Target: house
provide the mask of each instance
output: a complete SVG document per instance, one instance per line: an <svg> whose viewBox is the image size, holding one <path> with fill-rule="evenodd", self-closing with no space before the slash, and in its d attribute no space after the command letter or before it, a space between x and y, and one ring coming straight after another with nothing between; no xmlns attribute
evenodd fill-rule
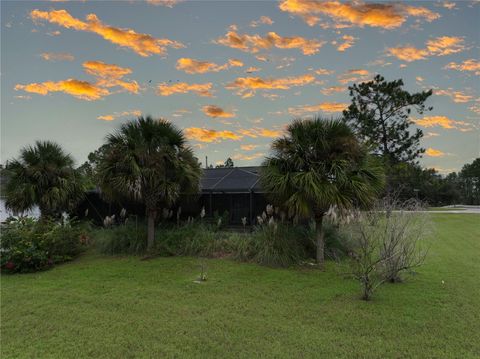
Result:
<svg viewBox="0 0 480 359"><path fill-rule="evenodd" d="M200 193L196 195L182 195L173 211L177 211L178 207L182 207L181 216L185 219L189 217L198 217L203 207L207 218L224 215L230 224L242 224L242 218L246 218L248 224L255 224L255 218L263 212L268 202L260 185L260 167L233 167L231 168L214 168L204 169L200 184ZM116 201L109 202L103 199L99 190L92 190L87 193L84 200L80 203L75 212L76 216L80 218L88 218L99 224L103 223L103 219L114 214L118 216L123 207L128 213L140 216L145 216L145 210L143 206L132 202Z"/></svg>

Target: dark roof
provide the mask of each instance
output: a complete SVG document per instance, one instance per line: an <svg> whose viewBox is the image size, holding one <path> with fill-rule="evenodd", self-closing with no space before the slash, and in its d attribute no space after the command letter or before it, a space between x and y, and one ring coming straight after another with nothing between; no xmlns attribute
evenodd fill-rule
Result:
<svg viewBox="0 0 480 359"><path fill-rule="evenodd" d="M260 184L260 177L259 173L260 167L234 167L232 168L218 168L204 169L203 175L201 181L201 188L202 192L251 192L249 191L258 192L262 192Z"/></svg>
<svg viewBox="0 0 480 359"><path fill-rule="evenodd" d="M210 192L243 193L250 192L261 193L263 192L259 181L260 177L259 172L261 167L257 166L251 166L249 167L217 168L204 169L200 183L202 192ZM95 188L97 189L87 191L87 193L101 193L100 188Z"/></svg>

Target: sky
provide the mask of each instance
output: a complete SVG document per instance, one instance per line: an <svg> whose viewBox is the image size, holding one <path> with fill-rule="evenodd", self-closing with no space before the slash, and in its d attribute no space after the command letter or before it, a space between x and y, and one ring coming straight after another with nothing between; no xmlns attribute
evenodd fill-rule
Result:
<svg viewBox="0 0 480 359"><path fill-rule="evenodd" d="M183 130L200 161L216 165L231 156L237 166L258 165L268 153L272 140L282 135L285 126L295 118L319 115L335 119L350 102L348 86L356 82L368 81L379 73L388 80L403 79L406 89L412 92L433 89L434 94L426 103L434 109L422 115L412 113L411 119L425 134L421 144L427 150L420 162L423 166L436 169L441 173L456 171L480 155L480 81L479 41L480 1L354 2L298 0L263 1L185 1L171 0L123 1L1 1L1 163L17 156L21 148L38 140L51 140L60 143L79 165L104 142L106 135L115 131L124 123L141 115L167 119Z"/></svg>

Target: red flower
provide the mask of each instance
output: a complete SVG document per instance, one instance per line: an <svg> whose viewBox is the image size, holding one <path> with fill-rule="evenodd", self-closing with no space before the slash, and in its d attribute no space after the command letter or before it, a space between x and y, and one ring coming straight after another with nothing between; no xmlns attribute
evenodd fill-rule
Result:
<svg viewBox="0 0 480 359"><path fill-rule="evenodd" d="M6 263L5 266L6 269L13 270L15 268L15 264L12 262L10 261Z"/></svg>

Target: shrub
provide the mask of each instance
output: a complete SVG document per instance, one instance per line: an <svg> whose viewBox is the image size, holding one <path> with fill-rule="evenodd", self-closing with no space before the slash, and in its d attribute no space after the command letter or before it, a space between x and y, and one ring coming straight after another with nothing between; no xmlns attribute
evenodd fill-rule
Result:
<svg viewBox="0 0 480 359"><path fill-rule="evenodd" d="M381 245L381 254L383 258L384 272L384 276L386 281L393 283L403 281L402 273L407 272L411 272L413 268L417 267L423 264L428 251L425 240L431 228L431 223L429 219L428 213L424 212L420 202L412 199L404 202L401 202L387 198L377 206L377 213L382 213L381 218L377 221L384 234Z"/></svg>
<svg viewBox="0 0 480 359"><path fill-rule="evenodd" d="M153 251L158 255L163 256L231 257L238 260L254 262L263 265L284 267L296 264L315 255L314 235L314 229L309 227L278 223L272 218L263 225L259 225L250 233L234 233L221 231L217 223L208 224L204 221L189 221L182 225L170 225L165 223L157 228ZM101 253L112 255L121 254L140 255L146 253L146 232L144 226L129 222L126 224L99 230L95 233L97 247ZM326 241L328 250L337 257L341 247L337 228L333 226L327 226Z"/></svg>
<svg viewBox="0 0 480 359"><path fill-rule="evenodd" d="M345 246L345 233L340 230L340 224L334 222L329 220L325 219L323 223L324 236L325 246L325 256L330 259L337 260L346 256L347 254L347 249ZM308 253L313 257L315 254L314 238L315 234L313 226L315 225L315 222L311 222L310 227L306 230L306 234L311 240L312 246L308 247L309 251Z"/></svg>
<svg viewBox="0 0 480 359"><path fill-rule="evenodd" d="M250 261L263 265L285 267L296 264L308 257L308 244L312 244L310 233L301 227L291 226L276 223L273 220L264 225L257 226L251 235L236 236L234 244L235 259Z"/></svg>
<svg viewBox="0 0 480 359"><path fill-rule="evenodd" d="M153 252L161 256L173 256L177 255L194 256L213 256L218 252L222 252L224 246L225 234L216 230L216 226L199 223L188 223L181 226L164 226L157 229ZM97 230L95 234L96 246L101 253L112 255L120 254L135 255L141 255L146 253L147 247L147 233L144 225L129 222L125 224Z"/></svg>
<svg viewBox="0 0 480 359"><path fill-rule="evenodd" d="M171 255L202 256L209 257L216 256L223 256L231 253L231 247L228 240L229 234L227 233L218 231L217 224L209 225L202 223L189 223L182 226L173 228L165 228L158 231L155 248L159 255Z"/></svg>
<svg viewBox="0 0 480 359"><path fill-rule="evenodd" d="M50 221L39 221L29 218L22 218L2 225L1 242L1 255L0 266L3 271L12 273L19 272L33 272L49 268L55 264L70 260L79 254L85 247L88 243L89 233L89 228L78 223L68 221L61 223Z"/></svg>
<svg viewBox="0 0 480 359"><path fill-rule="evenodd" d="M143 223L135 223L130 222L108 228L103 228L96 230L94 234L96 247L101 253L111 255L123 254L132 255L140 255L146 252L147 244L147 234L146 225Z"/></svg>
<svg viewBox="0 0 480 359"><path fill-rule="evenodd" d="M359 213L354 221L345 228L344 245L348 248L349 254L348 262L349 268L349 274L360 283L362 290L362 300L370 300L375 290L384 282L383 267L384 258L381 254L381 247L384 234L383 229L379 224L381 216L375 211Z"/></svg>

